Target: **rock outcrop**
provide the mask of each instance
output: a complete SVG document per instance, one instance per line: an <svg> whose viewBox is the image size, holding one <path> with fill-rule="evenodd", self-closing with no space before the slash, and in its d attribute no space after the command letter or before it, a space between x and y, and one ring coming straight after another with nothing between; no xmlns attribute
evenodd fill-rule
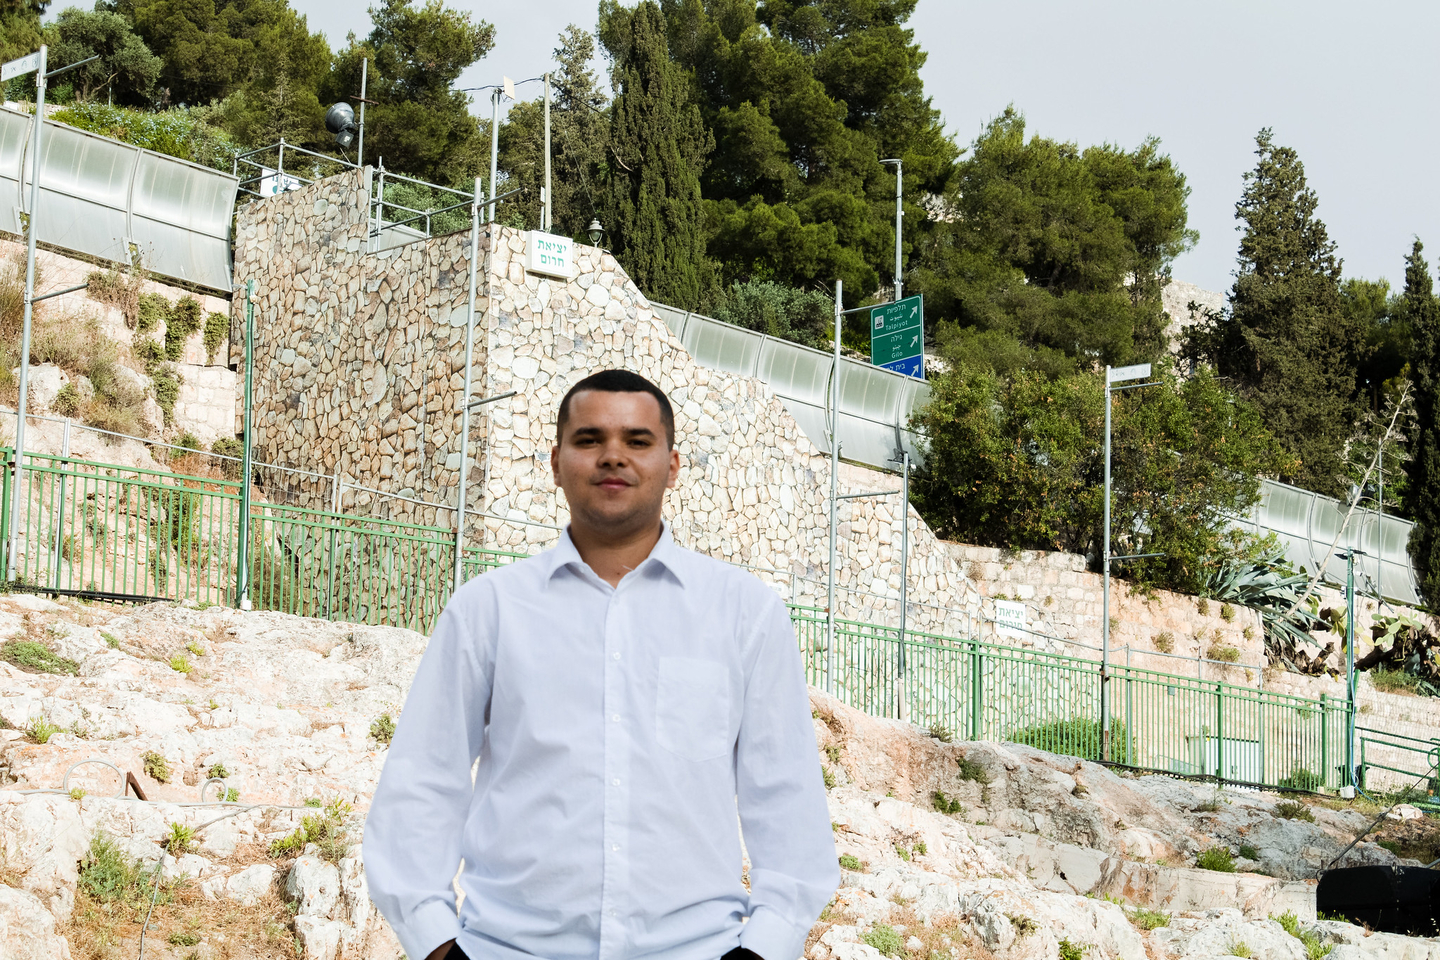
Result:
<svg viewBox="0 0 1440 960"><path fill-rule="evenodd" d="M159 955L254 958L296 953L313 958L397 958L400 948L369 900L357 843L388 738L426 639L406 630L352 626L270 613L167 605L121 608L13 594L0 596L0 636L9 641L0 670L0 935L9 957L81 960L136 952L142 930ZM1187 958L1239 952L1258 957L1308 957L1301 935L1338 957L1440 957L1440 944L1315 920L1313 878L1371 819L1357 809L1238 791L1159 776L1136 776L1014 744L942 741L909 724L866 716L816 691L812 705L844 882L805 946L811 960L1010 958ZM1222 847L1238 867L1233 873L1198 868L1197 856ZM1395 863L1395 854L1366 841L1345 862ZM148 800L119 796L130 773Z"/></svg>

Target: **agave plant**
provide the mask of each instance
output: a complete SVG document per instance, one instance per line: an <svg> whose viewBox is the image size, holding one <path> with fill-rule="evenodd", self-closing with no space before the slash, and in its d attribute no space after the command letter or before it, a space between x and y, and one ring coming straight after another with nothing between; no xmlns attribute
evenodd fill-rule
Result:
<svg viewBox="0 0 1440 960"><path fill-rule="evenodd" d="M1260 614L1264 630L1267 655L1273 659L1280 659L1294 669L1301 669L1296 661L1302 645L1314 642L1309 631L1329 629L1329 624L1317 614L1318 601L1314 599L1297 607L1296 603L1309 581L1308 575L1294 573L1284 564L1283 551L1276 550L1259 556L1229 558L1209 569L1204 587L1207 594L1215 599L1252 608Z"/></svg>

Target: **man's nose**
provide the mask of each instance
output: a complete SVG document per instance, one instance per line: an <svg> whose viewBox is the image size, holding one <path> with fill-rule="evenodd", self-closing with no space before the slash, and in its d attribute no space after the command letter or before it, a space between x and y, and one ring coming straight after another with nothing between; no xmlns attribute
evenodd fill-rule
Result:
<svg viewBox="0 0 1440 960"><path fill-rule="evenodd" d="M617 442L605 443L601 450L600 464L610 466L622 465L627 461L627 452L623 443Z"/></svg>

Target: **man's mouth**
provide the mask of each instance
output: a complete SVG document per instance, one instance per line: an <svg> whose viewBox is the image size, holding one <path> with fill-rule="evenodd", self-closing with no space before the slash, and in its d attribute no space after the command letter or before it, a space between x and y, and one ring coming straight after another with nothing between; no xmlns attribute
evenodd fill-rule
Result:
<svg viewBox="0 0 1440 960"><path fill-rule="evenodd" d="M615 477L610 477L602 480L598 485L604 489L617 490L626 488L631 485L621 478Z"/></svg>

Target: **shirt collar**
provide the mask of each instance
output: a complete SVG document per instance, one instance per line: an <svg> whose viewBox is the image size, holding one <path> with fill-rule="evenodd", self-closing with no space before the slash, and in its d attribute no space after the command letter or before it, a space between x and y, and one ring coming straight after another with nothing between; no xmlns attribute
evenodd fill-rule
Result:
<svg viewBox="0 0 1440 960"><path fill-rule="evenodd" d="M657 564L669 572L682 587L686 587L686 551L674 542L670 522L662 520L662 531L659 539L646 559L636 568L642 570L649 565ZM568 524L556 546L546 553L547 567L544 581L549 582L559 570L571 565L582 566L584 562L572 540Z"/></svg>

